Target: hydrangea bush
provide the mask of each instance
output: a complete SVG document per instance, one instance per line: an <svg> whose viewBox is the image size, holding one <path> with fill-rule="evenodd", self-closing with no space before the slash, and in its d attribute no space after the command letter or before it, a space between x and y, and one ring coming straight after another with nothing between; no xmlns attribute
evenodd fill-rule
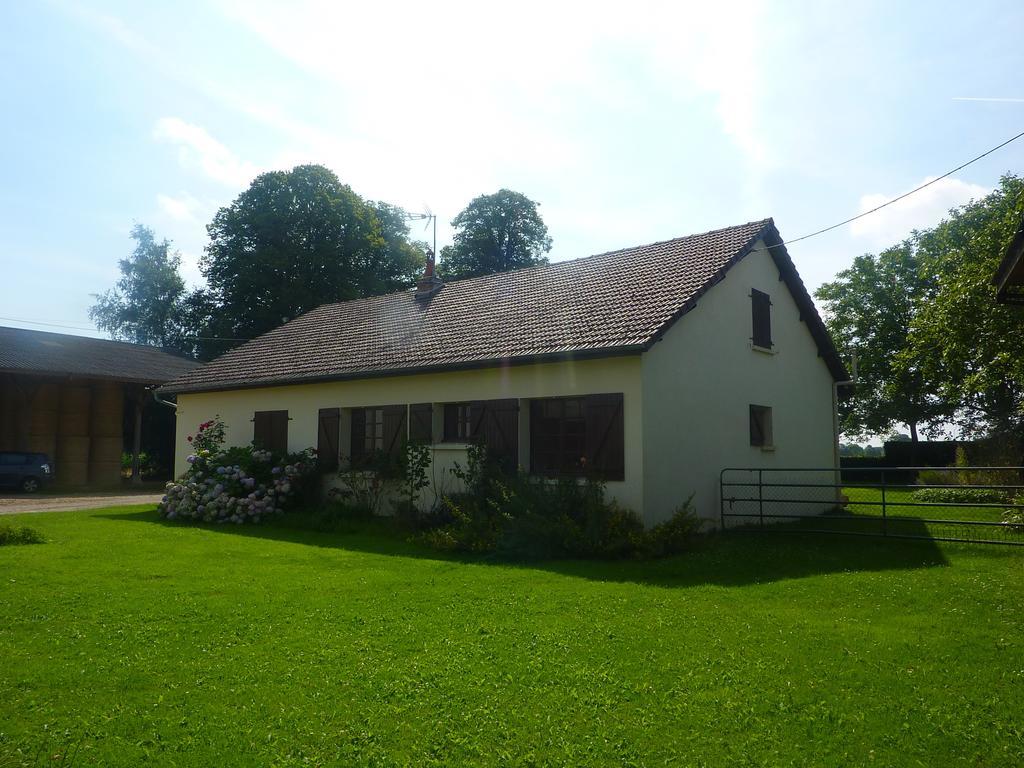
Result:
<svg viewBox="0 0 1024 768"><path fill-rule="evenodd" d="M311 449L281 457L251 446L224 449L225 427L219 417L200 425L196 434L187 438L194 451L187 459L189 466L183 476L167 484L164 497L158 506L159 514L168 519L193 519L207 522L232 523L259 522L263 519L283 512L303 487L315 470L315 451Z"/></svg>

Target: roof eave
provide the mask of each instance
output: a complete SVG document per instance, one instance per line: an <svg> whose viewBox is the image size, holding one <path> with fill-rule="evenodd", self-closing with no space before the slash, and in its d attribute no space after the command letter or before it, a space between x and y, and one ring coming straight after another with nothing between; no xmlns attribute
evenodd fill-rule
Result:
<svg viewBox="0 0 1024 768"><path fill-rule="evenodd" d="M495 358L433 365L413 366L302 377L280 378L257 381L230 381L213 384L177 385L171 382L157 388L157 394L191 394L249 389L256 389L404 376L490 368L500 368L562 362L569 362L636 355L643 353L647 348L647 344L637 343L603 348L564 351L515 357Z"/></svg>
<svg viewBox="0 0 1024 768"><path fill-rule="evenodd" d="M168 382L166 377L155 378L128 376L107 375L88 372L17 368L0 368L0 375L9 375L32 376L59 379L65 379L72 378L154 386Z"/></svg>

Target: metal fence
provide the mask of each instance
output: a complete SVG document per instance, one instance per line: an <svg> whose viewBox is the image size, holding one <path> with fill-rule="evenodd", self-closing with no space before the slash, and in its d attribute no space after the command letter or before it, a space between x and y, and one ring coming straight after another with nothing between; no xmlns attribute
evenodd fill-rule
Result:
<svg viewBox="0 0 1024 768"><path fill-rule="evenodd" d="M851 469L821 468L726 468L720 474L720 509L722 530L745 532L802 533L920 539L1024 546L1024 467L896 467L890 468Z"/></svg>

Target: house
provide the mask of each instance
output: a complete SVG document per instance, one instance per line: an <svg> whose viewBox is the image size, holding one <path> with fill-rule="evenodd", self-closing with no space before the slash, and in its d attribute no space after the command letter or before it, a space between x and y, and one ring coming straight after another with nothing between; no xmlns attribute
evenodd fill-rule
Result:
<svg viewBox="0 0 1024 768"><path fill-rule="evenodd" d="M197 362L148 346L18 328L0 327L0 451L45 452L53 461L57 483L64 486L112 486L121 483L121 452L138 446L143 438L143 417L147 410L160 411L148 423L174 418L162 412L170 410L152 403L150 390L197 367ZM126 425L124 416L126 403L133 414ZM168 440L167 454L174 448Z"/></svg>
<svg viewBox="0 0 1024 768"><path fill-rule="evenodd" d="M848 377L771 218L725 229L558 263L442 284L430 274L409 291L322 306L168 383L160 390L178 396L178 471L183 471L189 430L218 414L227 425L229 442L295 451L314 445L329 467L370 450L397 451L406 437L431 442L441 466L470 440L484 441L493 457L545 477L591 473L606 479L608 492L653 525L693 494L702 515L718 516L718 473L725 467L836 467L833 383Z"/></svg>
<svg viewBox="0 0 1024 768"><path fill-rule="evenodd" d="M1003 259L993 279L993 283L997 289L997 301L1001 303L1014 304L1024 304L1024 215L1006 251Z"/></svg>

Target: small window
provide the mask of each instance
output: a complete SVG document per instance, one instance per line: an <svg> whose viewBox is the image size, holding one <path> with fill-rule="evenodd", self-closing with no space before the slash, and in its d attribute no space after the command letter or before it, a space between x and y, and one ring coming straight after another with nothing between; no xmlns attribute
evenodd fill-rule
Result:
<svg viewBox="0 0 1024 768"><path fill-rule="evenodd" d="M470 403L454 403L445 405L445 425L444 440L450 442L465 442L474 439L472 417L472 408Z"/></svg>
<svg viewBox="0 0 1024 768"><path fill-rule="evenodd" d="M768 349L772 348L771 317L771 303L770 296L766 293L753 289L751 293L752 321L752 342L754 346Z"/></svg>
<svg viewBox="0 0 1024 768"><path fill-rule="evenodd" d="M750 441L751 446L762 447L773 447L772 422L772 409L769 407L751 404L749 407Z"/></svg>

